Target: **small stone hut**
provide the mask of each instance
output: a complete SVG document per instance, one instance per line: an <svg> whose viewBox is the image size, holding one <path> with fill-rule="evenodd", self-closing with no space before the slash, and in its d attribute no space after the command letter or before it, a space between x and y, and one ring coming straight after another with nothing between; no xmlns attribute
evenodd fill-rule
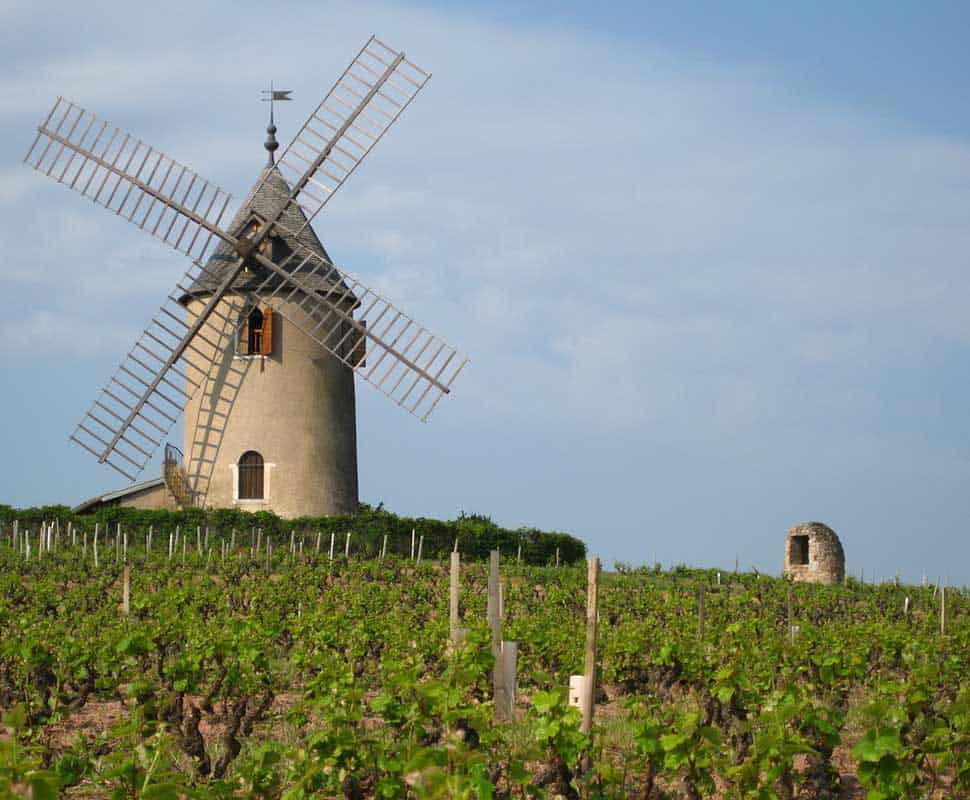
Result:
<svg viewBox="0 0 970 800"><path fill-rule="evenodd" d="M845 579L845 559L843 547L837 535L831 528L819 522L809 522L797 525L790 529L787 535L783 574L796 582L802 582L828 584L841 584Z"/></svg>

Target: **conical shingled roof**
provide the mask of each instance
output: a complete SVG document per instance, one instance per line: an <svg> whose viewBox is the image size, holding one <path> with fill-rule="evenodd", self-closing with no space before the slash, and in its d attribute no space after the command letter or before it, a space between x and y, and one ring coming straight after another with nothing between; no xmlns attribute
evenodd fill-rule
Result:
<svg viewBox="0 0 970 800"><path fill-rule="evenodd" d="M289 196L291 189L274 164L265 168L227 229L237 237L258 217L264 220L272 217ZM330 262L330 258L297 203L289 203L274 230L277 235L271 235L273 261L283 267L298 243ZM209 294L216 289L229 269L237 263L239 257L230 245L222 241L206 262L206 269L192 285L189 292L182 299L183 304L192 296ZM269 274L268 270L254 262L237 276L230 289L241 292L251 291L262 285ZM323 268L317 274L303 279L318 291L327 293L337 289L343 293L347 288L341 279L337 283L325 277ZM315 265L308 263L298 273L311 273ZM265 288L274 288L279 284L278 279L270 281ZM293 272L303 259L297 258L292 261ZM291 231L301 231L295 238ZM349 301L356 299L348 294Z"/></svg>

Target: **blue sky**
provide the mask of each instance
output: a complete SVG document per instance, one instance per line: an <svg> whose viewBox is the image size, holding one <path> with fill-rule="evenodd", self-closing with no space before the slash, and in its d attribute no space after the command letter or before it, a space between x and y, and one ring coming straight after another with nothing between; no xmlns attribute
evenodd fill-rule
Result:
<svg viewBox="0 0 970 800"><path fill-rule="evenodd" d="M970 423L965 412L970 362L970 65L964 37L970 12L954 4L486 4L279 3L181 4L133 17L128 3L49 9L9 2L0 9L0 127L7 154L0 163L0 232L5 248L0 345L3 503L72 502L121 485L115 475L66 442L70 430L184 266L179 254L19 163L37 123L61 93L168 153L241 198L259 173L265 122L259 91L271 80L294 89L294 103L279 108L280 139L285 142L372 31L435 74L427 89L315 224L331 255L473 358L456 391L423 426L361 384L358 411L362 498L410 515L453 516L461 509L491 514L500 523L569 530L608 560L780 568L785 530L800 521L820 518L841 533L853 575L970 578Z"/></svg>

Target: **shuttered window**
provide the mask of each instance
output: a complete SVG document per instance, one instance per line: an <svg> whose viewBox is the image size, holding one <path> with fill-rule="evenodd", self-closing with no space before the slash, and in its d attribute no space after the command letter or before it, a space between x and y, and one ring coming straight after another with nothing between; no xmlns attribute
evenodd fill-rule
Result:
<svg viewBox="0 0 970 800"><path fill-rule="evenodd" d="M271 355L273 351L273 310L268 307L262 310L254 308L240 325L236 352L240 355Z"/></svg>
<svg viewBox="0 0 970 800"><path fill-rule="evenodd" d="M248 325L247 350L247 354L252 355L262 354L262 334L264 318L262 313L257 307L249 314Z"/></svg>
<svg viewBox="0 0 970 800"><path fill-rule="evenodd" d="M262 456L254 451L248 451L242 455L238 463L238 499L264 499L264 462Z"/></svg>

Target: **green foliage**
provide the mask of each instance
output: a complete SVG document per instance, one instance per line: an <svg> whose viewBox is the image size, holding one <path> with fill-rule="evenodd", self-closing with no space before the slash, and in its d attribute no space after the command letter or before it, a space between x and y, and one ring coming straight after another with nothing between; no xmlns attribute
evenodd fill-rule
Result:
<svg viewBox="0 0 970 800"><path fill-rule="evenodd" d="M0 797L29 797L35 800L56 800L61 782L57 773L43 768L41 759L35 748L23 747L19 741L28 720L24 706L17 706L3 715L0 739Z"/></svg>
<svg viewBox="0 0 970 800"><path fill-rule="evenodd" d="M424 537L423 556L427 558L443 557L452 551L456 537L464 558L484 559L492 549L499 549L507 559L521 555L523 563L539 565L554 564L558 549L561 564L578 563L586 558L586 545L567 533L547 532L527 527L512 530L498 526L487 516L461 513L456 520L446 521L427 518L400 517L379 507L375 509L363 504L356 515L343 517L306 517L283 519L268 511L250 512L234 509L186 509L182 511L144 510L118 506L103 507L92 513L75 515L65 506L49 506L17 509L0 504L0 524L7 533L14 521L19 521L21 530L37 530L41 523L57 521L64 531L70 521L80 530L93 531L96 523L102 532L114 532L119 524L129 534L129 546L145 543L149 526L154 528L155 540L160 546L164 537L177 529L192 536L197 527L225 533L236 529L240 542L248 540L257 529L276 547L288 544L291 533L315 539L318 532L328 540L331 532L342 538L348 530L353 532L353 549L358 556L373 557L380 553L385 534L389 540L389 553L409 554L412 529Z"/></svg>
<svg viewBox="0 0 970 800"><path fill-rule="evenodd" d="M568 677L584 668L586 567L503 564L503 637L519 644L519 701L513 721L494 718L491 635L485 624L487 564L463 559L461 581L462 645L450 644L447 568L437 560L334 558L308 545L291 553L285 533L270 560L241 536L227 553L228 531L210 527L211 553L196 551L194 532L184 562L159 543L150 554L130 542L131 614L120 612L122 565L105 544L100 564L63 541L57 550L27 561L0 536L0 705L8 709L0 735L0 796L192 797L349 798L697 798L721 792L734 799L837 795L836 748L852 756L859 780L873 798L918 798L970 795L970 621L968 598L960 589L948 593L949 631L941 638L932 588L791 586L799 633L793 642L788 629L787 584L762 577L681 568L671 572L633 569L603 576L600 593L599 684L603 691L591 733L580 732L580 713L565 702ZM461 537L487 537L493 524L485 517L462 516ZM699 587L705 587L707 634L699 639L695 622ZM113 709L104 725L78 727L76 715ZM912 597L908 618L899 613L905 595Z"/></svg>

